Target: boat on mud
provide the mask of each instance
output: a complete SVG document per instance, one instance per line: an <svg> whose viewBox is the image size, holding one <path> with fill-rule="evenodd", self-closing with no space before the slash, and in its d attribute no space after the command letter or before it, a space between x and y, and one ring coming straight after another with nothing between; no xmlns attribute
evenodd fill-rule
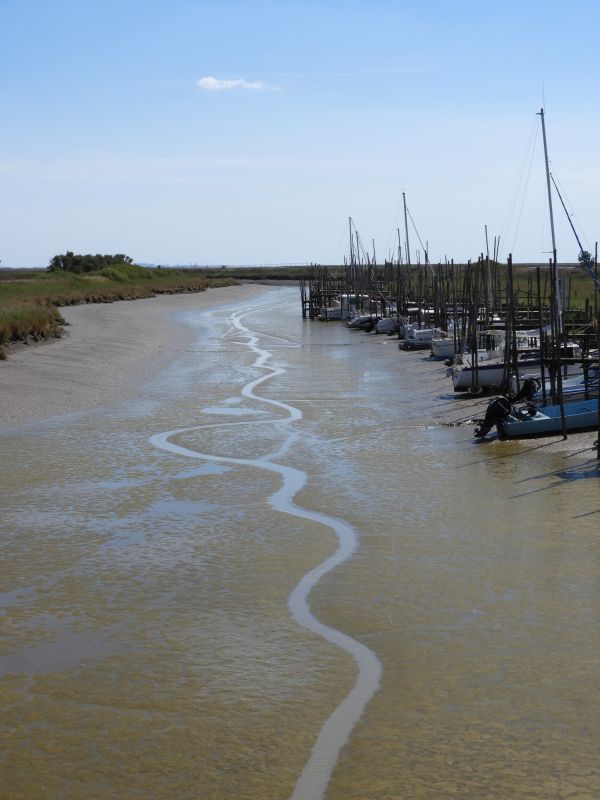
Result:
<svg viewBox="0 0 600 800"><path fill-rule="evenodd" d="M563 398L570 399L585 399L583 395L592 396L597 396L599 389L599 381L600 369L598 363L592 363L587 368L587 377L584 370L574 377L563 379L561 389ZM537 402L543 402L544 396L550 397L552 393L552 383L550 379L546 378L544 387L545 391L542 388L539 373L520 374L518 382L515 375L511 379L511 391L516 394L519 389L518 383L522 385L525 380L532 378L538 379L540 386L533 399Z"/></svg>
<svg viewBox="0 0 600 800"><path fill-rule="evenodd" d="M342 306L340 303L339 305L325 306L321 307L318 314L317 319L321 321L339 320L343 319L343 311Z"/></svg>
<svg viewBox="0 0 600 800"><path fill-rule="evenodd" d="M476 438L483 439L495 425L499 439L515 439L559 434L594 429L598 428L598 397L568 400L562 404L562 411L560 404L539 406L532 400L515 407L506 396L498 396L489 403L484 420L476 428L474 434Z"/></svg>
<svg viewBox="0 0 600 800"><path fill-rule="evenodd" d="M443 332L431 340L431 357L438 360L454 359L456 353L457 344L450 333Z"/></svg>
<svg viewBox="0 0 600 800"><path fill-rule="evenodd" d="M394 334L399 333L400 327L400 321L398 318L390 317L384 317L377 322L375 328L376 333L381 334L393 335Z"/></svg>
<svg viewBox="0 0 600 800"><path fill-rule="evenodd" d="M497 351L478 351L476 360L471 353L456 354L450 373L455 392L474 392L502 390L511 379L511 375L514 371L514 364L506 365L503 352ZM539 378L541 374L542 357L538 348L533 349L522 347L517 352L516 367L519 373ZM561 349L561 357L572 361L583 359L582 348L574 342L570 342ZM572 378L574 369L578 374L580 367L571 364L570 369Z"/></svg>
<svg viewBox="0 0 600 800"><path fill-rule="evenodd" d="M411 350L430 349L432 340L436 337L440 336L442 332L440 328L419 328L415 326L408 326L405 332L405 338L400 341L398 345L400 349Z"/></svg>
<svg viewBox="0 0 600 800"><path fill-rule="evenodd" d="M359 314L346 321L347 328L366 331L372 331L380 320L379 316L368 314Z"/></svg>
<svg viewBox="0 0 600 800"><path fill-rule="evenodd" d="M539 408L528 405L520 408L513 408L509 414L500 420L497 427L500 438L521 438L563 433L563 425L560 405L552 405ZM563 403L565 427L567 433L598 428L598 397L585 400L573 400Z"/></svg>

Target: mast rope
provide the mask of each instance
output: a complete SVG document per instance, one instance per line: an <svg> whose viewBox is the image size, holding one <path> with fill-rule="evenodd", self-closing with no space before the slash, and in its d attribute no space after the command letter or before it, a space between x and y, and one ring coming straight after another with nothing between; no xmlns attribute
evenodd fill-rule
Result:
<svg viewBox="0 0 600 800"><path fill-rule="evenodd" d="M566 207L553 175L550 174L553 184L574 234L580 250L579 257L579 261L586 266L592 278L597 292L600 293L600 284L596 275L592 267L593 260L589 251L584 250L579 237L569 214Z"/></svg>
<svg viewBox="0 0 600 800"><path fill-rule="evenodd" d="M428 248L426 248L422 241L413 219L409 209L407 206L407 213L410 219L418 239L425 254L426 263L430 268L433 275L435 275L435 270L434 270L429 258L429 253Z"/></svg>
<svg viewBox="0 0 600 800"><path fill-rule="evenodd" d="M564 187L558 176L550 174L557 190L559 190L563 197L567 206L573 210L573 205L570 200ZM571 211L569 215L571 217L575 220L577 226L581 232L581 237L585 242L589 251L591 248L590 243L581 223L578 218L576 212Z"/></svg>
<svg viewBox="0 0 600 800"><path fill-rule="evenodd" d="M396 209L393 216L391 225L392 225L391 229L386 241L386 248L391 249L391 244L392 238L396 238L397 222L400 214L400 210L402 206L402 200L400 200Z"/></svg>
<svg viewBox="0 0 600 800"><path fill-rule="evenodd" d="M509 252L514 252L524 209L532 168L539 131L539 127L536 119L533 124L526 148L522 158L518 176L513 191L513 198L506 216L500 238L504 242L510 241L509 231L513 223L513 219L521 191L522 193L521 201L515 225L512 246ZM505 249L499 247L497 256L498 260Z"/></svg>

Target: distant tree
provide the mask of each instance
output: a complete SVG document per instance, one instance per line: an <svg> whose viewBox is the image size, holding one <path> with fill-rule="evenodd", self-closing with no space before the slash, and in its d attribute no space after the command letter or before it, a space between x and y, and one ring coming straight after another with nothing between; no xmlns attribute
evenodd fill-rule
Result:
<svg viewBox="0 0 600 800"><path fill-rule="evenodd" d="M98 254L94 255L90 254L83 255L79 254L75 254L71 251L68 251L64 254L55 255L49 262L48 270L53 271L62 270L77 273L86 273L100 270L108 266L125 263L126 264L132 264L133 260L128 256L124 254L106 255Z"/></svg>
<svg viewBox="0 0 600 800"><path fill-rule="evenodd" d="M116 254L116 255L108 257L114 259L111 263L121 263L132 264L133 260L129 256L122 254Z"/></svg>

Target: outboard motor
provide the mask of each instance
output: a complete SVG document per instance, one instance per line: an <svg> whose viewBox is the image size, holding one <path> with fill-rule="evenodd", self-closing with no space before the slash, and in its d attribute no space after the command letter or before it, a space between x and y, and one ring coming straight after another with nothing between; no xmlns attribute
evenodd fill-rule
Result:
<svg viewBox="0 0 600 800"><path fill-rule="evenodd" d="M533 402L535 396L541 387L541 381L535 377L531 377L524 380L522 388L515 396L511 398L513 403L517 402L521 400L525 400L530 403Z"/></svg>
<svg viewBox="0 0 600 800"><path fill-rule="evenodd" d="M508 399L504 396L499 396L489 403L484 420L481 424L476 427L474 434L475 438L484 438L494 425L498 426L500 422L510 414L511 410L511 405Z"/></svg>

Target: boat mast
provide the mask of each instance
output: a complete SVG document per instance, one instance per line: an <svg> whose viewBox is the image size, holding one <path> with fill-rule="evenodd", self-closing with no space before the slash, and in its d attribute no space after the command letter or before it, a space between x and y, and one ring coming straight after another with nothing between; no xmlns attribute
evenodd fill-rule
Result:
<svg viewBox="0 0 600 800"><path fill-rule="evenodd" d="M543 138L548 200L550 221L552 245L553 259L553 279L555 291L555 310L557 323L558 337L562 332L562 313L560 295L560 289L557 262L557 255L552 202L551 185L545 124L544 110L542 107L539 113L541 120Z"/></svg>
<svg viewBox="0 0 600 800"><path fill-rule="evenodd" d="M411 265L408 230L407 217L407 211L405 193L403 192L404 215L405 227L405 233L406 239L405 243L406 253L406 258L408 267L412 266Z"/></svg>
<svg viewBox="0 0 600 800"><path fill-rule="evenodd" d="M539 113L541 118L544 148L548 198L552 239L553 257L550 265L552 272L554 295L553 307L554 311L554 337L553 348L554 352L553 357L556 380L557 398L560 410L563 439L567 439L567 432L562 385L561 362L562 335L563 330L561 300L557 261L557 257L552 206L551 185L544 114L543 106Z"/></svg>

